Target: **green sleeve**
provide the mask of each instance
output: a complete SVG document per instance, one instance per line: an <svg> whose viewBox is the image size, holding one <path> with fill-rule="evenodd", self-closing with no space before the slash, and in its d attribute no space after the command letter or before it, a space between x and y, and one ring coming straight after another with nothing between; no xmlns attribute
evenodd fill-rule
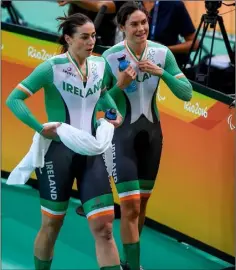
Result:
<svg viewBox="0 0 236 270"><path fill-rule="evenodd" d="M11 92L6 101L6 104L16 117L24 123L36 131L41 133L43 126L33 115L25 103L24 100L35 93L42 88L49 84L53 83L53 73L51 64L48 62L44 62L34 69L34 71L26 78Z"/></svg>
<svg viewBox="0 0 236 270"><path fill-rule="evenodd" d="M118 87L117 84L117 78L113 75L110 67L108 62L107 62L105 58L106 64L105 74L104 76L103 83L103 87L107 89L107 91L109 94L110 98L112 98L117 107L117 111L124 117L125 113L125 109L124 94L123 90Z"/></svg>
<svg viewBox="0 0 236 270"><path fill-rule="evenodd" d="M118 109L115 102L106 89L102 91L99 101L99 108L103 111L105 111L112 108L117 110L118 112Z"/></svg>
<svg viewBox="0 0 236 270"><path fill-rule="evenodd" d="M164 71L162 76L161 77L176 97L177 97L182 100L186 101L190 101L192 97L192 86L188 79L184 76L182 72L179 68L176 62L175 58L173 54L170 50L168 50L165 63ZM180 76L180 78L176 77Z"/></svg>
<svg viewBox="0 0 236 270"><path fill-rule="evenodd" d="M103 81L102 86L102 91L100 101L100 109L105 110L112 108L114 108L118 111L119 111L116 103L117 99L117 92L122 91L121 89L116 86L116 80L114 76L112 74L109 66L107 62L106 63L106 64Z"/></svg>
<svg viewBox="0 0 236 270"><path fill-rule="evenodd" d="M107 88L109 91L109 93L113 99L117 102L117 100L122 92L123 95L123 90L117 86L117 79L113 74L109 64L105 58L106 64L106 66L104 80L104 84Z"/></svg>

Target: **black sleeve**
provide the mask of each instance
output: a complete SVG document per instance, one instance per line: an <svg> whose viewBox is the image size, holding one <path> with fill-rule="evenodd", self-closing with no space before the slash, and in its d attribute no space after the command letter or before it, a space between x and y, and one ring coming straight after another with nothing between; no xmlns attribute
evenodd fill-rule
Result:
<svg viewBox="0 0 236 270"><path fill-rule="evenodd" d="M181 1L176 1L176 11L175 16L176 20L174 21L177 21L179 25L179 34L183 37L194 33L195 32L195 28L192 21L190 16L186 8L184 3Z"/></svg>

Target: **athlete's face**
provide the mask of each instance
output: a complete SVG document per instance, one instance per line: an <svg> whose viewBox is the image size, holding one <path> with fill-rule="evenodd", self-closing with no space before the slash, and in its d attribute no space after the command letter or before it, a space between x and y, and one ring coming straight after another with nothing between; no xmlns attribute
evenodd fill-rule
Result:
<svg viewBox="0 0 236 270"><path fill-rule="evenodd" d="M123 30L125 34L127 40L133 43L139 44L142 43L147 40L149 29L148 19L146 15L146 14L139 10L137 10L130 15L126 21L125 25L121 27L121 30Z"/></svg>
<svg viewBox="0 0 236 270"><path fill-rule="evenodd" d="M93 23L88 22L82 26L78 26L75 33L74 33L72 37L66 36L66 40L74 54L81 58L85 58L91 55L95 44L96 39L95 34L96 36L95 28Z"/></svg>

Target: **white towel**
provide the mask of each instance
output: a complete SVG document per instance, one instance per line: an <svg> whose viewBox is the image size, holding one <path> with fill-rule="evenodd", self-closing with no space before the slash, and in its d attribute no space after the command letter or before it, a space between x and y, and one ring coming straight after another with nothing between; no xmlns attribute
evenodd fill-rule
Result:
<svg viewBox="0 0 236 270"><path fill-rule="evenodd" d="M96 138L87 132L82 130L77 129L67 124L63 123L57 128L57 133L63 143L69 148L76 153L83 155L93 156L108 152L110 152L109 150L112 146L112 140L114 133L114 126L108 122L104 119L98 119L98 127L96 131ZM47 139L36 132L33 138L33 142L28 153L26 155L11 173L8 178L7 183L9 185L18 185L25 184L28 180L33 171L37 168L44 168L44 157L46 154L52 140ZM111 175L112 171L113 160L105 159L108 175ZM56 124L51 122L44 124L44 126L49 125Z"/></svg>

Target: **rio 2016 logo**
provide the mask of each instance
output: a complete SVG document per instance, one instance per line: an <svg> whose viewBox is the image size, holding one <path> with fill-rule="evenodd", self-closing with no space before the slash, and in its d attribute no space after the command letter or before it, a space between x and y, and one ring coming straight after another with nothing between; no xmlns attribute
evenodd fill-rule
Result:
<svg viewBox="0 0 236 270"><path fill-rule="evenodd" d="M52 54L46 53L48 52L44 49L42 49L39 51L35 48L33 46L29 46L28 49L28 55L29 57L45 61L46 60L47 60L52 57L56 55L56 53Z"/></svg>
<svg viewBox="0 0 236 270"><path fill-rule="evenodd" d="M209 117L208 116L207 107L203 108L201 108L199 103L198 102L194 104L193 104L190 102L184 102L184 109L189 112L196 115L201 116L205 118Z"/></svg>

